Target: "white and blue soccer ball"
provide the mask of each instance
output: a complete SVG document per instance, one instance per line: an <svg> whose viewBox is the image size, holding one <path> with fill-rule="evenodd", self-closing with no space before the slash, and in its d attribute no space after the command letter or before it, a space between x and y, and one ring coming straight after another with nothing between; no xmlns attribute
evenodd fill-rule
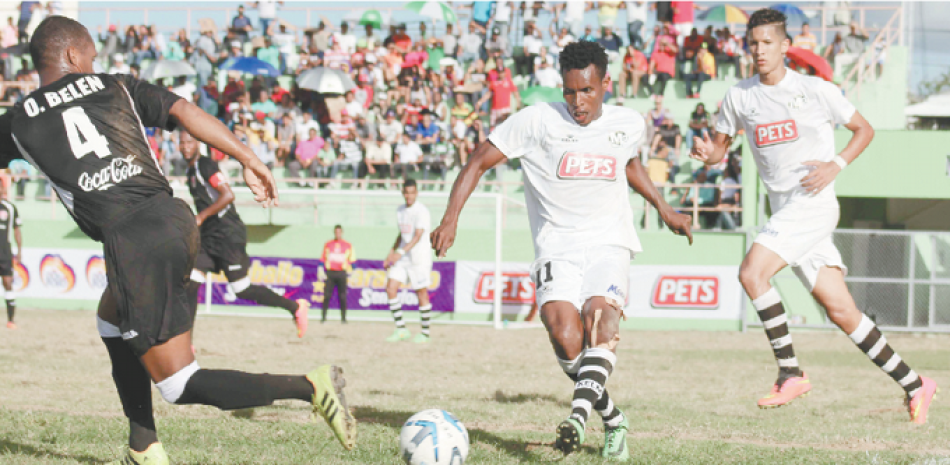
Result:
<svg viewBox="0 0 950 465"><path fill-rule="evenodd" d="M453 414L444 410L436 409L429 409L417 413L408 419L402 427L400 435L400 454L408 465L462 465L465 461L469 451L469 437L466 428Z"/></svg>

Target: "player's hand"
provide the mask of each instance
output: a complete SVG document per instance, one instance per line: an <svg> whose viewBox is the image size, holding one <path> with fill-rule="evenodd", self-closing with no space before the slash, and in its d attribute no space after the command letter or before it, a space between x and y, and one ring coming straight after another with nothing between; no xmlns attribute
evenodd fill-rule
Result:
<svg viewBox="0 0 950 465"><path fill-rule="evenodd" d="M674 234L683 236L684 235L688 238L689 244L692 245L693 239L691 231L692 223L692 216L680 213L671 210L667 213L661 214L661 218Z"/></svg>
<svg viewBox="0 0 950 465"><path fill-rule="evenodd" d="M15 265L17 263L22 264L22 257L21 253L17 253L14 258Z"/></svg>
<svg viewBox="0 0 950 465"><path fill-rule="evenodd" d="M205 219L205 218L202 214L198 213L200 214L196 215L196 222L198 227L200 227Z"/></svg>
<svg viewBox="0 0 950 465"><path fill-rule="evenodd" d="M244 178L248 188L255 194L255 200L265 208L272 206L278 206L278 196L276 183L270 170L259 160L255 158L244 169Z"/></svg>
<svg viewBox="0 0 950 465"><path fill-rule="evenodd" d="M396 263L403 256L393 251L388 254L386 259L384 261L384 268L387 269Z"/></svg>
<svg viewBox="0 0 950 465"><path fill-rule="evenodd" d="M714 150L714 144L710 137L708 132L705 132L702 139L695 136L693 138L693 146L690 153L690 157L705 163Z"/></svg>
<svg viewBox="0 0 950 465"><path fill-rule="evenodd" d="M810 194L815 195L819 193L832 182L834 181L837 175L841 170L840 166L833 162L822 162L814 160L802 163L803 165L813 167L810 173L801 179L801 184Z"/></svg>
<svg viewBox="0 0 950 465"><path fill-rule="evenodd" d="M457 223L453 222L440 224L430 235L430 240L438 258L444 258L448 250L454 243L457 231Z"/></svg>

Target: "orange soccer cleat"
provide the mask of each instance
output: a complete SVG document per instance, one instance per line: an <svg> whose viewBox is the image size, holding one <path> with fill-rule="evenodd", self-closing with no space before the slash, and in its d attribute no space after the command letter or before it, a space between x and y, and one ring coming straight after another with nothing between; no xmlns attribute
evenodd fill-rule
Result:
<svg viewBox="0 0 950 465"><path fill-rule="evenodd" d="M908 400L908 409L912 422L919 424L925 424L927 420L927 415L931 402L936 396L938 389L936 383L931 379L926 377L920 376L922 383L922 387L913 398Z"/></svg>
<svg viewBox="0 0 950 465"><path fill-rule="evenodd" d="M305 299L297 299L296 301L299 306L294 315L295 322L297 329L298 338L304 337L308 327L308 314L310 306L309 302Z"/></svg>
<svg viewBox="0 0 950 465"><path fill-rule="evenodd" d="M806 395L811 389L810 381L806 374L802 373L803 376L787 378L782 382L776 382L773 386L770 393L757 401L759 408L774 408L786 405L795 399Z"/></svg>

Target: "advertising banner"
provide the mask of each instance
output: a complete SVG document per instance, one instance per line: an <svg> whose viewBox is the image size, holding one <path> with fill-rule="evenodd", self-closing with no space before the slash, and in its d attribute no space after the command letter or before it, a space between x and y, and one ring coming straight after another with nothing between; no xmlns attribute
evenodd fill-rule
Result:
<svg viewBox="0 0 950 465"><path fill-rule="evenodd" d="M63 249L48 249L24 248L22 252L22 262L15 265L13 270L14 282L13 288L20 298L40 298L98 300L107 284L105 264L100 250Z"/></svg>
<svg viewBox="0 0 950 465"><path fill-rule="evenodd" d="M322 261L315 259L297 259L266 257L252 257L248 274L253 284L264 285L289 299L308 299L315 308L323 303L326 274ZM390 311L386 291L387 276L381 260L356 260L348 280L347 309ZM434 262L428 294L434 311L451 312L455 309L455 262ZM212 305L256 305L255 303L237 298L229 287L223 274L212 276ZM416 292L404 287L397 293L404 309L413 310L419 308ZM338 308L338 298L335 292L330 301L330 308ZM205 289L199 291L199 304L205 304Z"/></svg>
<svg viewBox="0 0 950 465"><path fill-rule="evenodd" d="M493 310L495 283L495 262L485 262L460 261L456 265L456 281L455 286L456 312L463 313L479 313L491 315ZM535 287L529 275L530 263L513 263L503 262L502 267L503 290L502 297L502 313L509 316L527 313L535 299Z"/></svg>

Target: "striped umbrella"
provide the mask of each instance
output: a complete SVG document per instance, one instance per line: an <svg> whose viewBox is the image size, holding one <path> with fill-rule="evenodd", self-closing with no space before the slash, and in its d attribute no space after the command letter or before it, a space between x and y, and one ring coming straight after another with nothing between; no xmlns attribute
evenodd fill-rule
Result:
<svg viewBox="0 0 950 465"><path fill-rule="evenodd" d="M435 21L443 21L447 23L455 24L458 20L456 15L451 6L444 2L436 0L422 0L418 1L413 1L404 5L406 9L431 18Z"/></svg>
<svg viewBox="0 0 950 465"><path fill-rule="evenodd" d="M383 13L375 9L358 9L352 11L344 16L344 19L348 21L353 21L360 25L369 25L377 29L382 29L383 25L391 23L391 13Z"/></svg>
<svg viewBox="0 0 950 465"><path fill-rule="evenodd" d="M712 22L717 22L733 24L748 23L749 16L745 11L735 6L728 4L723 4L711 7L699 15L699 19Z"/></svg>

